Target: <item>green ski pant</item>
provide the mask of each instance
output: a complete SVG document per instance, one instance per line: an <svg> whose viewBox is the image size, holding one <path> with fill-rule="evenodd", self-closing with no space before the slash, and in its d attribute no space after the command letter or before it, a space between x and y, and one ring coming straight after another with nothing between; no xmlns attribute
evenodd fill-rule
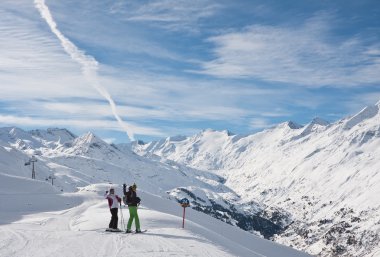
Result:
<svg viewBox="0 0 380 257"><path fill-rule="evenodd" d="M131 230L131 226L132 226L133 219L135 219L136 230L140 230L140 224L136 206L130 206L128 207L129 209L130 217L128 221L127 228L129 230Z"/></svg>

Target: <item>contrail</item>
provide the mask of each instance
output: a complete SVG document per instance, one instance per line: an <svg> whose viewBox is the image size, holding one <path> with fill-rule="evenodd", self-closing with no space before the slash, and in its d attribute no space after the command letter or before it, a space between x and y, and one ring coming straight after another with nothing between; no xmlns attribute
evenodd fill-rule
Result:
<svg viewBox="0 0 380 257"><path fill-rule="evenodd" d="M116 105L111 96L105 88L101 85L97 76L98 62L91 56L86 55L83 51L79 50L77 46L73 43L61 33L56 24L47 5L45 4L45 0L34 0L35 6L39 11L42 17L47 23L52 31L57 37L60 41L62 46L66 52L75 61L79 63L82 67L82 71L84 76L97 91L108 101L114 116L120 125L125 131L131 141L134 141L134 134L130 126L124 123L120 116L117 114Z"/></svg>

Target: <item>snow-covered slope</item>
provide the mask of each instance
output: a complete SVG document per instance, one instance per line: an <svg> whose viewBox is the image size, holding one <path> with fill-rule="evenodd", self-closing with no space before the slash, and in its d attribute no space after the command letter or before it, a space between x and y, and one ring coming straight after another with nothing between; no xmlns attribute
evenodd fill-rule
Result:
<svg viewBox="0 0 380 257"><path fill-rule="evenodd" d="M48 143L52 142L63 143L70 141L76 138L76 135L75 135L66 129L52 128L50 128L46 130L41 130L39 129L30 131L29 133L35 137L41 139L41 141L48 142Z"/></svg>
<svg viewBox="0 0 380 257"><path fill-rule="evenodd" d="M237 192L244 203L254 200L267 205L264 214L274 207L278 207L290 213L294 221L274 240L323 256L370 256L379 248L380 234L380 157L380 120L379 103L364 109L355 115L330 124L318 118L303 127L290 121L259 133L244 136L236 135L223 131L206 130L191 137L183 137L178 140L167 139L145 144L133 144L132 149L140 155L149 156L157 155L164 160L168 159L191 167L214 172L226 179L225 185Z"/></svg>
<svg viewBox="0 0 380 257"><path fill-rule="evenodd" d="M78 137L63 131L69 137L53 136L46 131L38 131L26 132L16 128L3 128L0 139L0 256L14 257L31 256L51 256L126 256L131 254L140 256L308 256L287 247L282 246L217 220L207 215L188 209L187 216L186 230L180 229L182 209L176 200L189 192L201 202L197 208L213 208L208 205L215 204L229 206L229 201L234 202L240 199L235 193L223 184L221 178L214 174L184 167L174 163L161 163L143 158L129 151L122 151L115 146L109 145L91 133ZM142 203L140 214L143 227L149 229L148 233L141 235L107 234L103 232L108 223L110 214L106 202L102 196L111 183L137 183ZM38 160L35 164L37 179L30 179L30 166L23 165L33 153ZM55 176L54 186L44 179L49 176ZM114 184L119 194L122 185ZM16 142L23 142L29 144L26 148ZM124 218L129 216L124 209Z"/></svg>
<svg viewBox="0 0 380 257"><path fill-rule="evenodd" d="M1 204L0 209L1 224L0 229L0 256L14 257L35 256L43 257L52 255L66 257L74 256L78 257L127 256L216 256L250 256L255 257L270 256L299 257L307 255L258 237L205 215L189 209L187 213L186 229L182 229L181 210L178 204L147 192L138 192L143 202L138 211L143 228L149 228L145 234L117 234L104 232L110 217L108 206L102 195L104 191L108 189L109 184L95 184L82 188L78 193L64 194L56 193L48 184L41 188L41 182L18 178L25 181L13 185L18 193L8 194L0 194L0 200L8 205ZM119 212L120 219L128 217L126 210L122 208L123 213Z"/></svg>
<svg viewBox="0 0 380 257"><path fill-rule="evenodd" d="M109 145L91 132L78 137L64 129L35 130L27 132L17 128L0 128L0 182L3 189L0 194L2 208L0 213L3 224L17 234L8 223L19 221L23 224L46 218L52 213L40 214L41 211L59 211L57 216L68 212L60 210L74 206L75 211L61 221L51 223L53 227L72 220L80 219L82 223L91 229L99 227L100 223L87 222L94 210L102 212L99 208L86 205L89 200L95 204L97 196L87 192L92 185L98 193L98 183L137 183L144 193L146 200L147 216L158 211L159 221L168 220L160 206L166 206L165 198L173 202L173 213L178 211L176 200L185 197L189 198L194 209L278 242L321 256L376 256L379 252L379 189L380 123L379 104L365 108L357 114L331 124L317 118L304 126L291 122L285 122L262 132L250 135L234 135L227 131L205 130L192 137L177 136L150 143L137 142L131 146L125 145ZM236 250L247 246L229 237L214 239L215 229L200 236L214 242L204 248L203 252L212 256L234 255L251 256ZM37 180L31 180L31 167L23 165L33 154L36 158ZM7 255L15 248L14 256L24 251L14 245L3 253ZM29 244L36 235L31 231L29 236L23 241ZM67 242L72 242L73 227L67 232ZM190 239L188 234L179 234L171 230L172 235ZM49 176L55 176L54 188L50 184ZM9 239L4 239L0 244L7 245ZM84 191L76 192L78 187L85 187ZM226 240L232 243L228 246L222 246ZM27 251L34 252L33 247L25 247ZM88 213L84 218L76 213ZM131 248L116 248L122 252ZM144 221L151 226L156 227L148 220ZM224 229L218 232L234 233ZM202 256L199 251L194 256ZM199 219L209 220L207 216ZM205 223L197 221L198 226ZM144 249L142 255L148 256Z"/></svg>

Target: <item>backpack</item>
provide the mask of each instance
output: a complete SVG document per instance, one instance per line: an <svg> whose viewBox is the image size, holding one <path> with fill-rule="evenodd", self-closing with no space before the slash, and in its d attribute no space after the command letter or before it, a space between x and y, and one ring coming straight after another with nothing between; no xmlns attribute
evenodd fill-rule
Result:
<svg viewBox="0 0 380 257"><path fill-rule="evenodd" d="M123 202L127 205L138 205L141 201L141 199L135 195L137 194L131 191L128 191L126 195L123 198Z"/></svg>
<svg viewBox="0 0 380 257"><path fill-rule="evenodd" d="M123 203L126 205L128 205L127 201L127 197L125 194L122 199Z"/></svg>

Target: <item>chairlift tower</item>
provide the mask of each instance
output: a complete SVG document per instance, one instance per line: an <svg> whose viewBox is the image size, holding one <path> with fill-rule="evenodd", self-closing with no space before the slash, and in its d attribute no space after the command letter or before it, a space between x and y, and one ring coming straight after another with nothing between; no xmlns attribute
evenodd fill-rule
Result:
<svg viewBox="0 0 380 257"><path fill-rule="evenodd" d="M57 178L52 175L51 174L48 178L48 179L52 179L51 180L52 185L55 185L53 183L54 179L55 179Z"/></svg>
<svg viewBox="0 0 380 257"><path fill-rule="evenodd" d="M37 162L37 158L33 155L29 160L29 161L24 164L26 165L28 165L32 164L32 179L35 179L35 167L34 163Z"/></svg>

